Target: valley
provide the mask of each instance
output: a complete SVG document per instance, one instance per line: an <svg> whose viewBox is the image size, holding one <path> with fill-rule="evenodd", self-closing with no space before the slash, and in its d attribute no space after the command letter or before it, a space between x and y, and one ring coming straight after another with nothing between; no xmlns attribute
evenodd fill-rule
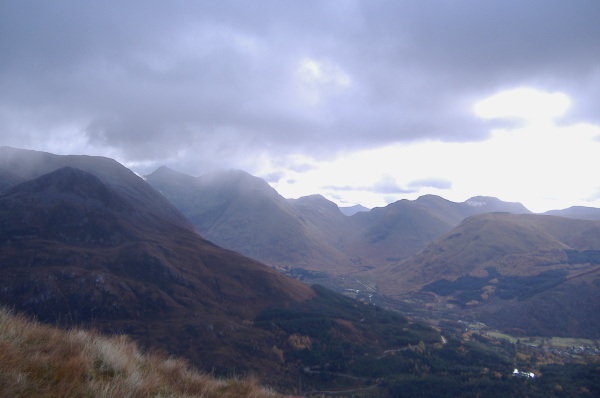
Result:
<svg viewBox="0 0 600 398"><path fill-rule="evenodd" d="M221 377L254 375L282 393L298 395L348 394L363 396L437 396L441 393L520 397L518 390L547 397L559 380L565 391L600 391L592 379L597 375L600 301L600 220L533 214L519 204L479 196L458 204L429 194L414 201L402 200L381 208L343 214L335 204L318 195L291 200L283 198L264 181L241 171L226 171L195 178L163 168L142 179L112 159L86 156L66 156L2 147L0 157L0 304L62 328L85 327L111 334L126 334L145 350L158 350L187 359L197 369ZM534 381L512 377L515 368L538 375Z"/></svg>
<svg viewBox="0 0 600 398"><path fill-rule="evenodd" d="M568 209L537 216L519 204L502 202L494 198L476 197L461 203L454 203L438 197L426 196L414 201L400 201L382 208L350 213L344 218L323 198L303 198L285 201L278 197L279 208L285 208L288 216L298 221L294 236L310 236L312 230L322 231L322 221L327 220L327 239L319 239L320 246L305 245L302 261L279 261L270 257L262 259L284 274L311 285L319 284L364 303L387 308L468 339L474 331L462 333L460 325L487 322L486 333L474 332L496 345L508 340L519 358L535 358L518 364L533 370L550 363L597 361L597 343L600 327L594 314L599 312L597 286L600 282L596 252L600 247L600 230L593 209ZM566 338L584 339L585 359L570 354L571 348L552 343ZM168 184L148 178L149 182L176 203L186 197L169 188ZM333 267L321 261L323 251L347 258ZM242 201L246 206L264 195L257 189L252 199ZM539 339L545 342L542 349L529 343ZM261 225L261 234L270 235L269 225ZM197 181L191 178L188 187L192 192ZM247 197L244 193L236 191L237 201ZM197 227L204 233L212 231L197 223ZM225 219L217 222L227 224L235 221ZM245 207L244 212L253 212L253 207ZM516 340L529 342L515 346ZM239 245L236 249L244 252L245 247Z"/></svg>

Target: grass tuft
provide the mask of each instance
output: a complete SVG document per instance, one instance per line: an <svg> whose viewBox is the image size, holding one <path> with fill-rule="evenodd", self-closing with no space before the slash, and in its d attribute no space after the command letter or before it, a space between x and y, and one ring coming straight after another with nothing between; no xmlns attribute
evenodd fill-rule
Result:
<svg viewBox="0 0 600 398"><path fill-rule="evenodd" d="M16 315L4 308L0 308L0 398L9 397L99 397L114 398L163 397L182 398L186 397L219 398L239 397L260 398L280 397L280 395L261 386L258 380L253 378L223 380L195 371L185 360L172 358L159 353L142 353L135 344L125 336L107 337L94 332L77 329L66 331L32 321L21 315Z"/></svg>

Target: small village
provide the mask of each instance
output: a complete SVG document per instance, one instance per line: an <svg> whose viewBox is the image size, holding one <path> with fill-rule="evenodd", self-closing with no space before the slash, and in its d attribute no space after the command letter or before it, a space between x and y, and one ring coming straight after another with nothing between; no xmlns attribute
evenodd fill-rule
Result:
<svg viewBox="0 0 600 398"><path fill-rule="evenodd" d="M588 357L600 357L600 342L596 340L575 338L541 337L514 337L489 327L481 322L473 322L471 323L460 320L458 322L464 326L467 333L477 333L492 339L503 339L520 346L538 350L558 356L570 358L576 360Z"/></svg>

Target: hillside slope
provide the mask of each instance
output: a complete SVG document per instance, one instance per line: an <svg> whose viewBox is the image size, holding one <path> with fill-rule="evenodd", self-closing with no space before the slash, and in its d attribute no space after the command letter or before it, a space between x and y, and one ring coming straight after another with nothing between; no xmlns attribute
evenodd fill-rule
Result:
<svg viewBox="0 0 600 398"><path fill-rule="evenodd" d="M286 200L263 180L239 170L220 171L197 177L192 177L163 167L146 177L147 181L182 211L206 238L222 246L277 267L317 269L333 273L360 270L348 255L341 251L338 242L351 226L351 221L340 212L336 205L324 199L316 201L308 198L294 201Z"/></svg>
<svg viewBox="0 0 600 398"><path fill-rule="evenodd" d="M461 203L453 202L434 195L425 195L413 201L409 200L400 200L382 208L376 208L367 213L360 213L351 217L360 225L360 232L349 244L352 254L369 259L380 266L392 262L407 258L422 250L433 241L452 230L465 218L475 214L503 211L519 214L531 213L519 203L503 202L496 198L486 197L475 197Z"/></svg>
<svg viewBox="0 0 600 398"><path fill-rule="evenodd" d="M411 258L387 268L379 281L379 287L384 294L397 295L418 291L429 291L448 298L463 306L463 312L483 317L499 327L516 328L538 334L573 335L592 337L600 336L600 324L592 314L600 310L597 303L600 298L597 287L600 283L600 222L541 215L518 215L506 213L492 213L470 217L462 222L457 228Z"/></svg>
<svg viewBox="0 0 600 398"><path fill-rule="evenodd" d="M126 332L146 346L155 346L177 354L183 354L201 368L225 372L229 369L252 370L259 374L282 375L286 369L271 359L271 333L251 327L253 318L268 306L278 302L281 306L316 296L311 288L283 275L256 261L217 246L201 237L190 223L157 192L127 169L110 160L94 159L94 174L73 167L53 168L65 158L24 151L28 161L52 159L51 172L6 189L0 196L0 303L34 315L41 320L66 325L90 325L109 332ZM91 159L67 157L67 164L84 164Z"/></svg>
<svg viewBox="0 0 600 398"><path fill-rule="evenodd" d="M178 225L191 231L196 231L193 226L173 205L160 195L140 178L128 169L112 159L98 156L74 155L56 155L51 153L7 147L0 147L0 192L19 183L34 179L63 167L69 167L76 168L94 175L110 188L115 190L126 200L136 205L140 217L164 220Z"/></svg>
<svg viewBox="0 0 600 398"><path fill-rule="evenodd" d="M0 397L55 397L72 398L86 396L100 396L108 398L161 396L176 398L193 397L216 398L240 397L269 398L280 397L280 395L261 387L252 379L218 380L212 376L197 372L185 360L172 358L156 352L144 354L134 343L124 336L107 337L94 332L77 329L66 331L31 321L20 315L14 315L4 308L0 309Z"/></svg>
<svg viewBox="0 0 600 398"><path fill-rule="evenodd" d="M600 220L600 209L598 208L579 206L573 206L568 208L559 210L554 210L548 211L543 214L548 215L553 215L566 217L573 218L595 220Z"/></svg>

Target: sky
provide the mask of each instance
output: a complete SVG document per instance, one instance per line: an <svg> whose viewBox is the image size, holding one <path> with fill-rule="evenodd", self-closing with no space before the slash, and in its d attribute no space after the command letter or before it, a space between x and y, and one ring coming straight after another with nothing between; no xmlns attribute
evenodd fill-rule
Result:
<svg viewBox="0 0 600 398"><path fill-rule="evenodd" d="M193 176L219 169L241 169L268 181L282 196L292 198L319 193L342 206L358 204L374 207L431 193L459 203L477 195L494 196L506 201L520 202L535 213L577 205L600 207L600 25L599 0L428 0L182 1L0 0L0 145L58 153L111 156L142 176L163 165Z"/></svg>

